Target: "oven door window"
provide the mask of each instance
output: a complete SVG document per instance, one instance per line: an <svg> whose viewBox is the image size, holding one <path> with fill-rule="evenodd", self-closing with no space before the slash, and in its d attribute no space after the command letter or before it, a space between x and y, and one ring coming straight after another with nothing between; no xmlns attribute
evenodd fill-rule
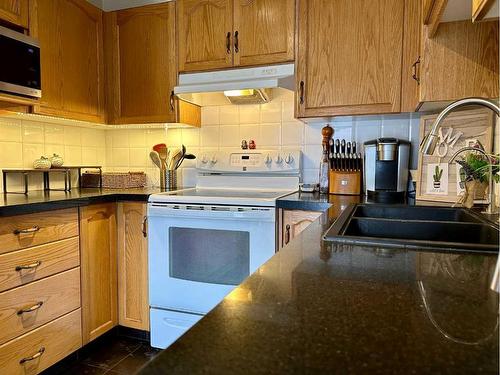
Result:
<svg viewBox="0 0 500 375"><path fill-rule="evenodd" d="M250 239L249 232L224 230L169 227L169 241L170 277L204 283L228 285L238 285L249 275L250 265Z"/></svg>

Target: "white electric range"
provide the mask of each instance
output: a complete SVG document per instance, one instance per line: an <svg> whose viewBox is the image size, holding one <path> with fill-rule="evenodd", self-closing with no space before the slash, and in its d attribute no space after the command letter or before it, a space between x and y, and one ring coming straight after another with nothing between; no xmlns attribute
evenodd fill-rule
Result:
<svg viewBox="0 0 500 375"><path fill-rule="evenodd" d="M253 150L242 150L233 152L214 152L197 160L198 179L195 188L150 195L148 207L149 275L149 287L151 342L152 347L166 348L220 302L226 295L272 256L276 250L276 199L297 191L300 179L301 151L284 152Z"/></svg>

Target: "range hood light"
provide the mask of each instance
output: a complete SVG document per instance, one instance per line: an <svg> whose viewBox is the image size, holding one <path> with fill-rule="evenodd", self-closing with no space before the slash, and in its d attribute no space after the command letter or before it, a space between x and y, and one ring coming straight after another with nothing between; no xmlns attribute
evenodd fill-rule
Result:
<svg viewBox="0 0 500 375"><path fill-rule="evenodd" d="M256 90L252 89L244 89L242 90L234 90L224 91L224 95L227 97L250 96L252 96L256 93L253 92Z"/></svg>

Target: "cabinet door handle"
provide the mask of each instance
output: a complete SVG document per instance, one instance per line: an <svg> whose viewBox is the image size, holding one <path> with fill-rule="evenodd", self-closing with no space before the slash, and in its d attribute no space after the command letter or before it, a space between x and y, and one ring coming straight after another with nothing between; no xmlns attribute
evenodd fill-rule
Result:
<svg viewBox="0 0 500 375"><path fill-rule="evenodd" d="M25 313L29 313L37 310L42 307L43 303L43 301L40 301L35 304L29 307L23 308L17 311L17 315L19 315L19 316Z"/></svg>
<svg viewBox="0 0 500 375"><path fill-rule="evenodd" d="M285 244L288 244L290 240L290 225L288 224L286 225L285 236Z"/></svg>
<svg viewBox="0 0 500 375"><path fill-rule="evenodd" d="M34 263L23 265L19 265L15 267L16 272L17 271L34 269L38 267L42 264L42 261L35 261Z"/></svg>
<svg viewBox="0 0 500 375"><path fill-rule="evenodd" d="M417 73L417 67L420 63L421 62L420 55L417 60L412 66L412 72L413 70L412 78L416 81L419 86L420 83L420 79Z"/></svg>
<svg viewBox="0 0 500 375"><path fill-rule="evenodd" d="M299 88L299 102L301 105L304 104L304 88L305 84L304 81L300 81Z"/></svg>
<svg viewBox="0 0 500 375"><path fill-rule="evenodd" d="M36 225L30 228L22 229L17 229L13 231L13 234L17 235L21 234L25 234L34 233L40 230L40 227Z"/></svg>
<svg viewBox="0 0 500 375"><path fill-rule="evenodd" d="M173 112L175 109L175 102L174 100L175 96L174 91L171 91L169 103L170 107L170 110Z"/></svg>
<svg viewBox="0 0 500 375"><path fill-rule="evenodd" d="M238 53L239 51L239 32L237 31L235 31L234 36L234 47L235 53Z"/></svg>
<svg viewBox="0 0 500 375"><path fill-rule="evenodd" d="M226 39L226 50L227 54L231 54L231 32L227 32Z"/></svg>
<svg viewBox="0 0 500 375"><path fill-rule="evenodd" d="M43 347L41 347L38 352L33 355L29 357L22 358L19 362L20 364L24 364L26 362L34 360L38 358L45 352L45 348Z"/></svg>
<svg viewBox="0 0 500 375"><path fill-rule="evenodd" d="M142 229L143 237L147 238L147 217L144 217L142 225Z"/></svg>

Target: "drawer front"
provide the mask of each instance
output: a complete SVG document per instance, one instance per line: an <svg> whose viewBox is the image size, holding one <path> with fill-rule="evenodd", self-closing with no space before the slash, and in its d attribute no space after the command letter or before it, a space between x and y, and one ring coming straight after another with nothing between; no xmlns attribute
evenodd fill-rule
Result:
<svg viewBox="0 0 500 375"><path fill-rule="evenodd" d="M78 215L77 208L61 210L50 211L7 217L0 217L0 242L2 245L0 248L0 254L15 250L21 249L76 236L78 235Z"/></svg>
<svg viewBox="0 0 500 375"><path fill-rule="evenodd" d="M24 286L0 293L0 344L26 333L67 313L80 307L80 267L40 280Z"/></svg>
<svg viewBox="0 0 500 375"><path fill-rule="evenodd" d="M3 374L16 375L29 375L36 374L49 367L81 347L81 310L78 309L28 333L0 346L0 369Z"/></svg>
<svg viewBox="0 0 500 375"><path fill-rule="evenodd" d="M74 237L68 239L0 255L0 292L64 271L76 267L80 264L79 243L79 237Z"/></svg>

